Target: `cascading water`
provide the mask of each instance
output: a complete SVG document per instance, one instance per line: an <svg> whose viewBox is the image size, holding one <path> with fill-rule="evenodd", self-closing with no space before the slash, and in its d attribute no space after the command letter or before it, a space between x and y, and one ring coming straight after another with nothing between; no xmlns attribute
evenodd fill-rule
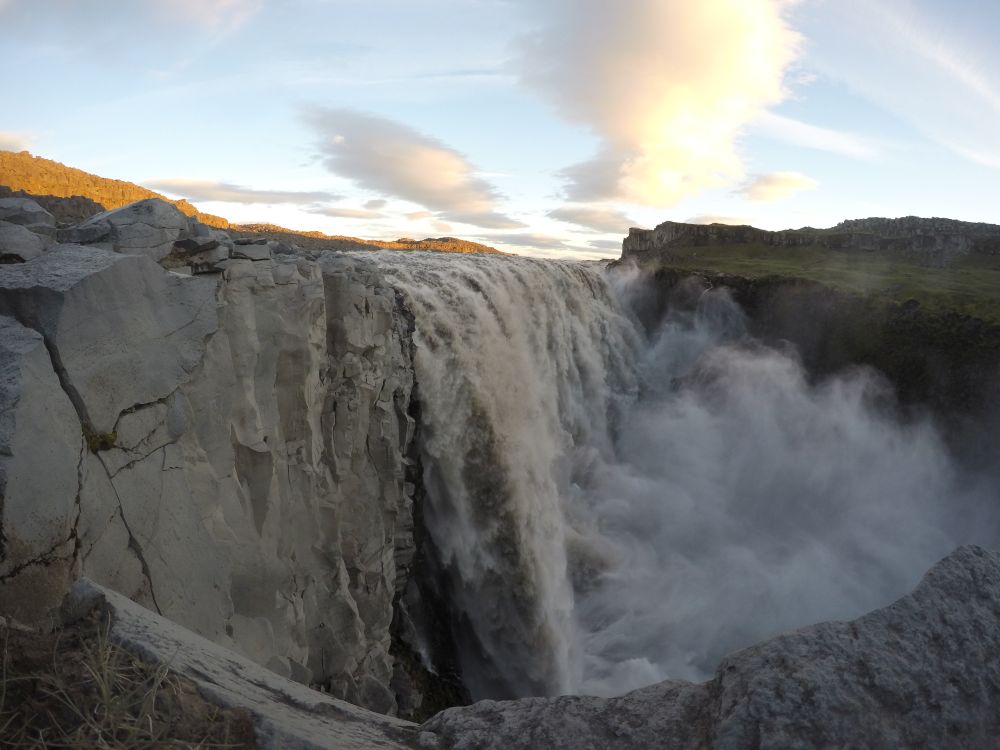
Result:
<svg viewBox="0 0 1000 750"><path fill-rule="evenodd" d="M856 616L905 592L925 568L961 542L996 540L994 518L956 470L930 423L901 425L884 406L886 387L871 373L858 371L812 386L794 357L748 340L741 311L723 290L701 293L693 307L673 311L647 333L628 310L635 280L591 264L507 258L380 254L380 265L415 317L415 365L422 410L422 447L427 495L423 518L447 579L447 593L463 679L475 699L575 692L609 695L668 678L704 679L725 653L788 628L826 619Z"/></svg>

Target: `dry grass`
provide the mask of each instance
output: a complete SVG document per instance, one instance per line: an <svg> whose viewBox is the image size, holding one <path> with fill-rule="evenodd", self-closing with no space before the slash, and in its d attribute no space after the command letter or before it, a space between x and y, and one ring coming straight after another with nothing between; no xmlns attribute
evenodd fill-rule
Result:
<svg viewBox="0 0 1000 750"><path fill-rule="evenodd" d="M252 723L244 712L222 709L205 702L193 684L170 673L166 664L145 663L111 641L108 624L100 622L95 617L52 634L42 634L0 624L3 652L0 674L0 748L70 748L75 750L177 748L254 748Z"/></svg>

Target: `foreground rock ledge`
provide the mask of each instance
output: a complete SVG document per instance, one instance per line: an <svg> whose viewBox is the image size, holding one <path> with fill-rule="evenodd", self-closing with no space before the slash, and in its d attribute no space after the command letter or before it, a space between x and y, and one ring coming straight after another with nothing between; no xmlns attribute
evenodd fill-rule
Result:
<svg viewBox="0 0 1000 750"><path fill-rule="evenodd" d="M642 748L753 748L890 747L994 748L1000 733L1000 554L977 547L962 547L932 568L915 590L892 605L851 622L818 624L776 638L728 656L711 681L700 685L668 681L613 699L566 697L500 702L487 701L442 712L423 726L422 747L455 750L513 750L543 748L554 750L630 750Z"/></svg>
<svg viewBox="0 0 1000 750"><path fill-rule="evenodd" d="M80 579L66 597L61 611L67 624L83 617L96 609L111 620L111 637L119 645L145 659L166 664L172 672L192 681L207 700L217 705L245 709L253 721L257 746L263 750L321 749L326 750L393 750L416 747L416 725L366 710L323 694L280 676L149 611L122 596L87 579Z"/></svg>

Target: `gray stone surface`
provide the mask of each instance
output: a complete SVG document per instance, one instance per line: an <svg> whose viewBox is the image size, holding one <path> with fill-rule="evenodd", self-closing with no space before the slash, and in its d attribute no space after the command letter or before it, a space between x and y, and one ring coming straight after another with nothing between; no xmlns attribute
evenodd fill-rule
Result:
<svg viewBox="0 0 1000 750"><path fill-rule="evenodd" d="M73 406L62 391L42 336L8 317L0 317L0 530L4 531L0 543L0 612L23 621L33 619L39 611L58 601L69 582L69 564L75 553L74 530L78 519L79 467L83 453L83 439Z"/></svg>
<svg viewBox="0 0 1000 750"><path fill-rule="evenodd" d="M229 259L230 253L227 247L220 245L216 242L215 247L192 254L188 259L192 272L196 274L220 272L222 269L221 263Z"/></svg>
<svg viewBox="0 0 1000 750"><path fill-rule="evenodd" d="M380 711L395 711L389 631L393 598L412 553L412 486L403 479L415 428L408 413L412 380L408 326L374 265L357 267L346 257L321 263L285 255L279 260L226 259L221 275L183 277L144 257L63 244L26 263L0 267L0 314L18 320L9 326L34 342L30 361L11 382L25 393L18 408L4 413L14 449L0 464L8 466L5 493L26 507L42 496L51 532L41 534L20 515L3 516L3 536L26 540L5 556L0 591L10 601L35 584L41 568L30 561L45 559L46 594L32 599L23 619L45 620L74 575L82 573L285 676L327 686L335 695ZM92 450L80 449L88 430ZM38 416L59 407L58 417Z"/></svg>
<svg viewBox="0 0 1000 750"><path fill-rule="evenodd" d="M232 257L253 260L266 260L271 258L272 250L277 247L278 243L269 242L262 244L236 244L232 252Z"/></svg>
<svg viewBox="0 0 1000 750"><path fill-rule="evenodd" d="M917 588L895 603L851 622L827 622L782 635L727 657L707 684L664 682L615 699L568 697L501 702L485 701L466 708L447 709L422 726L422 747L444 750L513 750L543 748L554 750L637 750L641 748L895 748L899 747L994 748L1000 728L1000 553L971 546L961 548L931 569Z"/></svg>
<svg viewBox="0 0 1000 750"><path fill-rule="evenodd" d="M168 665L171 672L191 680L206 699L217 705L244 709L253 720L257 747L261 750L400 750L416 747L416 725L365 710L315 691L279 676L242 657L190 632L117 594L86 579L80 579L66 598L62 611L64 619L70 622L96 609L111 619L111 637L119 645L143 658Z"/></svg>
<svg viewBox="0 0 1000 750"><path fill-rule="evenodd" d="M74 245L58 245L28 263L5 266L0 274L0 314L10 315L43 335L58 359L56 366L84 422L97 433L112 434L121 412L165 398L190 376L201 362L205 337L216 328L215 285L211 280L183 279L165 272L145 257L118 254Z"/></svg>
<svg viewBox="0 0 1000 750"><path fill-rule="evenodd" d="M0 263L23 262L41 255L51 243L51 239L42 235L35 234L26 227L8 222L0 221Z"/></svg>
<svg viewBox="0 0 1000 750"><path fill-rule="evenodd" d="M112 250L122 253L134 253L146 255L155 260L160 260L170 254L175 242L191 236L190 220L172 204L159 199L148 199L92 217L74 229L75 234L66 233L62 236L67 240L77 242L107 242Z"/></svg>
<svg viewBox="0 0 1000 750"><path fill-rule="evenodd" d="M55 220L53 216L32 199L21 197L10 197L8 198L0 198L0 220L24 226L36 233L52 236L55 231Z"/></svg>

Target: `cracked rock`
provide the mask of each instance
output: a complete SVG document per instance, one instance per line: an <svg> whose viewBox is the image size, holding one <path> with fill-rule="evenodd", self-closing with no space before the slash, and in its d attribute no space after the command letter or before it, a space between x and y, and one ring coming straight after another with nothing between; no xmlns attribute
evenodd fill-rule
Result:
<svg viewBox="0 0 1000 750"><path fill-rule="evenodd" d="M0 317L0 535L0 579L11 576L12 571L22 569L22 574L0 584L0 611L24 621L35 620L56 604L69 579L73 543L66 544L73 537L78 493L78 466L83 449L81 428L72 404L62 390L41 335L8 317ZM29 565L33 559L47 564Z"/></svg>
<svg viewBox="0 0 1000 750"><path fill-rule="evenodd" d="M110 435L121 412L137 404L151 403L166 396L187 380L202 358L205 337L216 329L215 286L211 281L183 278L165 271L145 257L129 256L72 245L58 245L28 263L9 266L0 277L0 314L7 314L42 334L55 360L55 368L82 420L95 434Z"/></svg>

